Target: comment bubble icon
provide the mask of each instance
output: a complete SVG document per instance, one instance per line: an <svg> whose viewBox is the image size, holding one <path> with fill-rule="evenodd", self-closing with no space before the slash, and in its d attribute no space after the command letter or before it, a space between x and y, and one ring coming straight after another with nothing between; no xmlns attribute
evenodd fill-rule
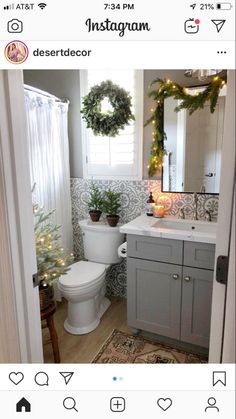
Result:
<svg viewBox="0 0 236 419"><path fill-rule="evenodd" d="M40 386L48 386L49 384L49 377L46 372L40 371L42 372L38 372L35 376L34 379L36 384Z"/></svg>

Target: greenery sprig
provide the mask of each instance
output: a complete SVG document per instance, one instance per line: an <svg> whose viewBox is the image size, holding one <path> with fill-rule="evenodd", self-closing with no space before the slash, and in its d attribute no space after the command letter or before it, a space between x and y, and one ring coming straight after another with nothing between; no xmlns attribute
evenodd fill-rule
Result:
<svg viewBox="0 0 236 419"><path fill-rule="evenodd" d="M83 115L82 118L86 121L87 127L92 129L95 135L98 135L114 137L118 135L120 129L124 129L125 125L129 124L129 121L134 120L135 118L131 110L132 103L131 102L132 99L128 92L124 89L115 84L110 79L92 87L88 95L84 96L82 101L83 107L81 111ZM101 103L104 98L108 98L113 109L112 111L102 112L101 107Z"/></svg>
<svg viewBox="0 0 236 419"><path fill-rule="evenodd" d="M91 183L90 194L90 198L88 202L88 206L89 210L100 210L102 206L103 200L103 194L102 192L96 184L92 181Z"/></svg>
<svg viewBox="0 0 236 419"><path fill-rule="evenodd" d="M103 211L108 215L117 215L119 210L121 207L120 196L121 198L122 193L120 192L115 192L110 189L109 189L104 192L103 209Z"/></svg>
<svg viewBox="0 0 236 419"><path fill-rule="evenodd" d="M216 75L202 92L198 92L194 95L189 94L186 87L180 85L171 81L171 80L157 78L151 83L150 87L159 82L159 87L156 89L148 93L148 96L155 100L155 108L153 108L151 117L146 121L145 126L153 123L152 143L148 169L149 176L153 176L161 167L163 160L163 158L166 153L164 142L166 139L166 134L164 130L164 100L167 98L172 97L177 100L181 100L180 105L176 106L175 111L177 112L183 109L187 109L190 115L198 109L203 108L206 102L210 101L210 110L212 114L215 110L220 90L225 84L224 80L217 76Z"/></svg>

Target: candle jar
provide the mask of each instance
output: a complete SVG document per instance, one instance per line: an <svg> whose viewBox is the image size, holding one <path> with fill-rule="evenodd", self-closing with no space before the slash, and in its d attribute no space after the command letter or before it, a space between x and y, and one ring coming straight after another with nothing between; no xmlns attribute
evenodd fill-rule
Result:
<svg viewBox="0 0 236 419"><path fill-rule="evenodd" d="M154 208L154 216L158 218L163 218L164 216L165 210L164 205L155 205Z"/></svg>

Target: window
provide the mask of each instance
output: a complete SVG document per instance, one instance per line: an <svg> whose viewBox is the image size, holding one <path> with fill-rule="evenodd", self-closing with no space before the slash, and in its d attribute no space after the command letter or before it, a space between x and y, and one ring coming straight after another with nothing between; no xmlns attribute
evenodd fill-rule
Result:
<svg viewBox="0 0 236 419"><path fill-rule="evenodd" d="M131 121L129 126L128 124L124 130L120 130L120 135L115 137L95 136L92 130L86 128L86 121L82 122L83 167L84 173L84 177L88 178L111 179L141 179L142 167L142 146L143 124L143 72L140 70L80 70L81 78L80 77L81 86L81 97L85 96L89 91L91 87L104 81L109 79L130 93L132 100L132 111L135 117L135 121Z"/></svg>

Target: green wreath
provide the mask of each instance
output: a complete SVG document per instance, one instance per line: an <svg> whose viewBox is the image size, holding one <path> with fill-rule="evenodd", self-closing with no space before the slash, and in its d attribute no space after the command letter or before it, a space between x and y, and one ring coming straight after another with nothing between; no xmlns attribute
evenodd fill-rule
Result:
<svg viewBox="0 0 236 419"><path fill-rule="evenodd" d="M119 130L124 128L127 123L128 125L130 120L134 120L135 118L131 111L131 97L128 92L111 81L107 80L98 85L92 87L88 95L84 96L82 101L83 107L81 112L83 114L82 118L87 122L87 128L91 128L96 136L98 135L114 137L119 134ZM108 98L109 101L113 108L113 111L106 111L105 113L101 111L101 103L104 98Z"/></svg>

